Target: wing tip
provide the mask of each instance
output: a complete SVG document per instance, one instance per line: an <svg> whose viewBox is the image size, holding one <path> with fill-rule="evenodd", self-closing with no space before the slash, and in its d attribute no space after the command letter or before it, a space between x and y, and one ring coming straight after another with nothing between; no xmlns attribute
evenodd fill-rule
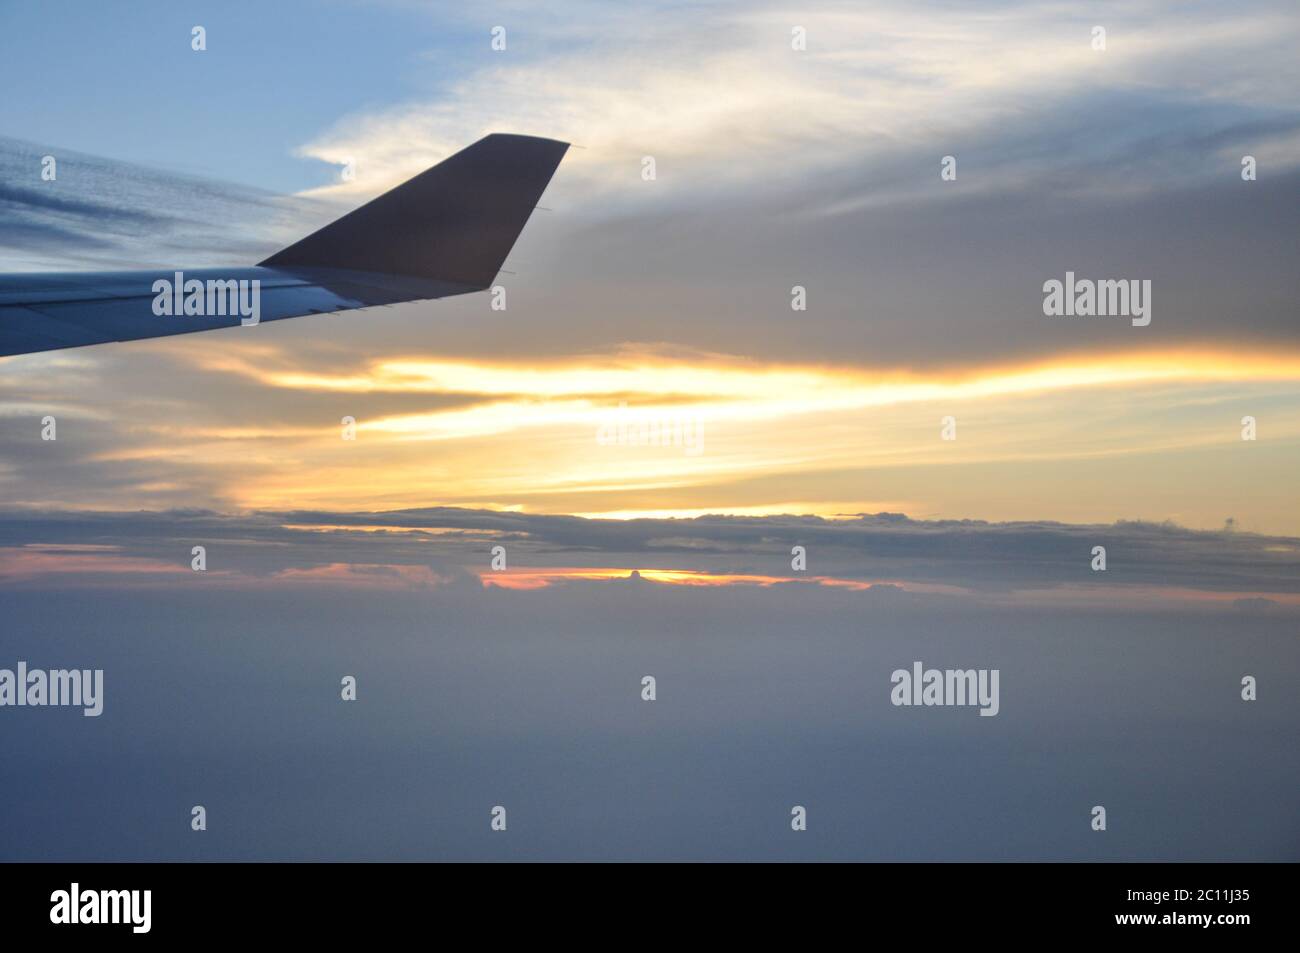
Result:
<svg viewBox="0 0 1300 953"><path fill-rule="evenodd" d="M491 283L571 144L559 140L512 133L492 133L312 234L263 260L260 265L342 268L446 280L485 287Z"/></svg>

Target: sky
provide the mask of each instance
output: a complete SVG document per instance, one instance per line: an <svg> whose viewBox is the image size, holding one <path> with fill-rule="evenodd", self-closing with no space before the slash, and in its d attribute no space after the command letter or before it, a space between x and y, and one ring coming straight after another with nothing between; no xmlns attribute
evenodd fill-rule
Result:
<svg viewBox="0 0 1300 953"><path fill-rule="evenodd" d="M6 362L6 420L55 404L76 419L117 419L64 481L39 476L39 455L5 461L24 475L10 487L21 506L278 508L454 505L596 515L904 512L913 517L1111 522L1131 518L1296 535L1300 525L1289 480L1298 461L1295 194L1300 141L1291 48L1297 26L1285 7L1197 5L1169 19L1159 5L1101 7L1077 16L1039 5L827 7L699 6L631 11L575 4L559 19L504 5L464 14L433 5L326 3L253 16L248 5L166 5L128 30L102 10L57 44L39 41L58 26L35 3L6 5L6 28L34 37L0 67L0 80L20 92L0 106L7 209L0 263L12 270L247 264L492 130L544 134L576 143L506 267L507 310L490 311L485 295L176 340L27 357ZM1044 317L1042 283L1066 275L1150 278L1153 322ZM704 445L697 455L598 444L594 436L626 406L628 420L699 426ZM38 156L67 149L58 183L40 182ZM1110 22L1106 51L1090 48L1091 18ZM189 22L205 22L208 50L190 50ZM357 418L358 442L340 443L338 420ZM811 38L805 51L790 50L793 17ZM1257 156L1258 180L1241 181L1240 156ZM491 51L489 29L506 25L507 50ZM1258 441L1239 439L1245 415L1257 419ZM957 159L957 180L940 180L942 156ZM807 311L791 310L793 286L806 288ZM957 419L957 440L938 439L946 416ZM641 179L643 156L655 156L657 179ZM91 74L99 99L80 94Z"/></svg>
<svg viewBox="0 0 1300 953"><path fill-rule="evenodd" d="M989 763L954 759L991 799L1027 798L1016 752L1054 744L1032 730L1046 719L1083 747L1122 796L1176 800L1175 782L1202 785L1236 820L1177 815L1107 849L1123 857L1296 857L1300 831L1269 794L1300 775L1284 743L1300 717L1294 700L1260 698L1261 727L1227 701L1244 671L1294 672L1300 593L1300 269L1300 18L1290 2L1025 2L448 4L377 0L80 5L74 23L39 2L8 0L0 15L0 272L247 266L494 131L545 136L574 144L503 268L504 311L479 294L181 336L0 359L0 596L12 605L14 652L75 655L86 619L115 619L91 645L135 692L104 738L152 737L150 710L185 711L172 686L205 666L270 691L278 665L319 636L312 677L359 665L358 636L393 668L364 670L388 708L349 729L352 744L377 743L395 717L429 718L401 681L433 665L453 730L429 749L467 773L448 797L469 812L502 758L538 766L549 756L600 792L618 763L618 788L663 822L713 780L806 773L842 812L875 774L816 770L870 739L895 754L932 741L927 724L853 729L853 691L923 646L1033 681ZM644 839L599 814L604 839L536 832L528 857L744 857L744 843L701 819ZM1150 281L1150 318L1046 316L1043 284L1067 276ZM893 843L888 811L798 856L973 859L992 849L978 837ZM660 737L607 694L654 663L699 692ZM182 763L222 764L224 708L214 693L185 724L206 738L188 757L180 734L156 739L170 759L131 762L183 799ZM1179 719L1206 727L1241 764L1272 765L1255 794L1213 783L1189 742L1169 747ZM1115 692L1115 671L1159 685L1118 705L1125 717L1159 723L1134 750L1107 760L1113 725L1089 722L1088 707ZM192 844L144 818L81 842L96 856L190 856ZM407 841L383 825L348 835L337 856L482 856L479 840ZM1094 858L1095 845L1061 833L1051 809L1034 800L1007 856ZM638 790L637 758L582 715L587 690L595 707L683 785L663 803ZM85 738L55 725L20 741L58 779L75 772ZM511 709L531 727L471 718L498 690L523 691L533 664L560 694ZM298 745L328 752L334 728L295 723L258 742L267 765ZM9 856L39 857L44 826L21 810L9 833ZM880 794L898 809L917 799L928 748ZM120 803L151 803L161 789L126 771L108 786ZM265 844L276 856L319 856L306 823ZM707 718L737 757L717 763L704 740L686 741L693 718ZM52 779L22 789L11 806L73 802ZM389 736L371 767L396 779L411 755ZM1049 786L1070 785L1079 767L1058 750L1043 762ZM758 683L775 693L768 715L731 719ZM1045 691L1067 664L1081 674L1065 710ZM930 797L947 825L969 831L960 806ZM758 726L787 726L767 766ZM332 825L346 808L332 802L302 815ZM221 840L217 856L251 856L245 842ZM273 780L240 774L242 783L273 798ZM774 809L736 794L742 818ZM1177 677L1216 698L1195 707ZM210 567L191 572L190 547L202 544ZM513 676L491 672L492 659L514 654ZM140 656L163 682L127 673ZM810 659L783 691L794 651ZM1164 749L1164 779L1140 780ZM40 178L45 155L57 158L57 180Z"/></svg>

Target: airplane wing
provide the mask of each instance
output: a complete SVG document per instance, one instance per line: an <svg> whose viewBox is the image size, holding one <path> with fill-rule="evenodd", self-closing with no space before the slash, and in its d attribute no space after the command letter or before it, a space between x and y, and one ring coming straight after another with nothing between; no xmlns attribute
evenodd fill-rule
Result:
<svg viewBox="0 0 1300 953"><path fill-rule="evenodd" d="M101 343L149 338L241 325L265 321L408 301L433 299L483 290L490 286L569 146L564 142L534 137L494 133L252 267L93 273L0 274L0 357Z"/></svg>

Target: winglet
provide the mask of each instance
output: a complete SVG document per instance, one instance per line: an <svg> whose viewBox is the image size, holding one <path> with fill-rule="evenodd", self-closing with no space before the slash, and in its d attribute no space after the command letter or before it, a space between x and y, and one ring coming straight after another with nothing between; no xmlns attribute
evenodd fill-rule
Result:
<svg viewBox="0 0 1300 953"><path fill-rule="evenodd" d="M568 143L530 136L492 134L259 263L269 267L324 267L395 274L462 283L481 289L490 286L567 150Z"/></svg>

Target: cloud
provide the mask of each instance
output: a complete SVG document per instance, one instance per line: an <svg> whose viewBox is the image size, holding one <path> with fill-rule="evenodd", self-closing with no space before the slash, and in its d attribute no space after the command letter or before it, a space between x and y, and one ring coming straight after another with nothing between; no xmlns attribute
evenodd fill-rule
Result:
<svg viewBox="0 0 1300 953"><path fill-rule="evenodd" d="M125 270L155 266L250 264L296 237L304 222L328 220L336 211L327 204L282 196L252 188L138 165L0 136L0 242L0 268L12 271L55 270ZM56 178L42 179L42 157L54 156Z"/></svg>
<svg viewBox="0 0 1300 953"><path fill-rule="evenodd" d="M1255 139L1289 141L1278 164L1296 164L1293 91L1300 77L1289 53L1300 31L1285 4L1251 4L1228 11L1212 4L1100 4L1074 15L1051 3L921 4L897 2L860 6L825 2L792 10L779 4L658 4L634 8L582 3L563 18L513 5L493 11L507 34L507 50L475 57L463 57L462 78L433 97L344 117L300 151L328 163L357 162L359 177L327 191L373 194L400 181L488 131L512 131L562 138L584 147L567 164L575 195L597 188L626 202L660 202L665 191L682 198L750 190L847 167L878 180L880 171L922 145L928 170L947 151L1002 139L1003 182L1033 166L1062 173L1061 154L1041 147L1064 136L1081 140L1068 165L1077 171L1081 155L1093 169L1138 143L1161 152L1159 137L1204 136L1204 111L1217 109L1217 126L1232 114L1288 115L1292 121L1270 131L1256 126ZM1130 121L1157 96L1183 102L1154 126ZM655 154L662 172L654 193L639 186L640 159ZM1052 129L1055 135L1024 151L1022 130ZM1091 48L1092 28L1099 24L1109 29L1106 51ZM1085 108L1087 97L1107 98L1103 122ZM804 30L806 50L791 48L794 29Z"/></svg>
<svg viewBox="0 0 1300 953"><path fill-rule="evenodd" d="M650 348L551 359L465 358L414 352L369 359L375 324L362 319L304 338L287 325L47 354L7 363L0 387L0 482L11 505L104 509L200 506L226 512L303 507L367 511L439 504L536 512L627 516L905 511L919 517L1052 518L1085 523L1137 516L1217 529L1231 510L1245 530L1274 533L1300 532L1296 510L1286 506L1298 440L1293 410L1300 358L1287 352L1159 351L1066 359L1050 365L936 372L763 362L717 354ZM1245 414L1260 421L1260 442L1242 442L1238 423ZM959 440L939 440L941 420L957 418ZM58 442L41 440L45 415L58 418ZM356 441L341 440L344 417L356 420Z"/></svg>
<svg viewBox="0 0 1300 953"><path fill-rule="evenodd" d="M606 520L442 507L384 512L285 511L227 515L201 510L132 513L7 511L0 514L0 578L10 587L68 583L69 574L130 573L155 585L289 586L335 582L341 585L402 588L462 585L472 580L525 590L554 585L595 585L619 581L676 585L805 585L849 591L927 593L1038 604L1116 601L1152 608L1173 605L1300 606L1300 539L1240 533L1193 531L1169 524L1122 522L1109 525L916 519L883 512L831 520L810 516L708 516L691 519ZM205 545L211 577L185 572L193 545ZM488 567L494 546L506 547L507 570L498 574ZM791 549L805 546L808 571L791 571ZM1094 546L1107 549L1106 571L1091 570Z"/></svg>

